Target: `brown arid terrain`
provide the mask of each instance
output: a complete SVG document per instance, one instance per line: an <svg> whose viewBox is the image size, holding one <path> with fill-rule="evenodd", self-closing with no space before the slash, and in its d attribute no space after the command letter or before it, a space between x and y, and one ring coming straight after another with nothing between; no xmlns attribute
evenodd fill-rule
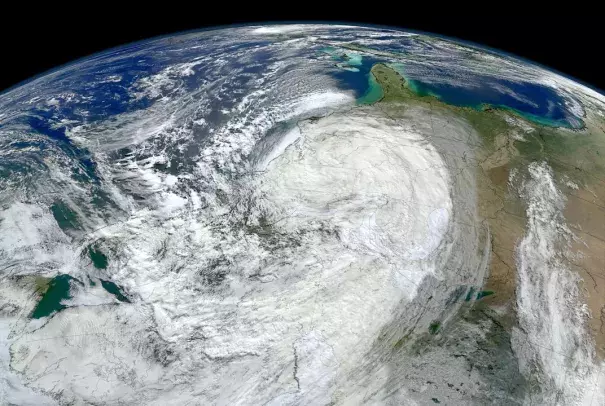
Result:
<svg viewBox="0 0 605 406"><path fill-rule="evenodd" d="M552 158L563 170L559 177L562 192L568 197L564 215L569 227L576 237L571 243L567 257L571 270L579 275L582 295L590 313L588 328L595 342L595 349L599 360L605 358L605 180L599 179L595 169L600 167L602 160L598 156L586 164L582 158L575 158L565 155L566 151L546 144L544 133L551 137L559 136L559 132L568 137L567 131L542 127L535 123L523 120L507 112L490 109L480 112L444 104L434 97L419 97L407 88L405 79L387 66L378 64L373 68L372 73L384 91L383 99L377 104L392 115L404 107L385 107L392 103L404 102L411 105L420 105L430 108L433 114L462 116L468 119L481 138L474 148L475 157L469 157L467 163L476 167L479 214L489 226L492 241L489 271L483 290L490 294L481 298L482 305L494 310L494 314L502 316L500 321L512 328L515 318L517 276L516 269L516 248L526 232L527 221L525 204L516 189L511 183L511 177L519 176L525 165L533 160ZM570 180L568 175L575 175L579 166L582 170L583 187ZM581 133L601 133L600 127L589 124ZM582 146L575 151L579 155L588 153L587 147Z"/></svg>
<svg viewBox="0 0 605 406"><path fill-rule="evenodd" d="M605 195L594 195L585 189L572 190L568 195L565 216L569 223L572 230L579 240L573 243L572 252L577 252L576 256L570 258L571 267L582 277L583 292L591 315L589 326L595 340L597 353L601 359L605 359L605 222L605 208L598 203ZM600 192L604 190L594 188Z"/></svg>

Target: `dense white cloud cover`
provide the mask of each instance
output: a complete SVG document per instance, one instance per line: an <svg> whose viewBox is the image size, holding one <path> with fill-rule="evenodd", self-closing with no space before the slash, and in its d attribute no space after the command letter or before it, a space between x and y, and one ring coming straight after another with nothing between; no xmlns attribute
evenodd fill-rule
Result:
<svg viewBox="0 0 605 406"><path fill-rule="evenodd" d="M429 64L548 84L569 97L571 109L581 116L583 102L603 97L571 81L522 63L480 53L452 67L452 56L463 49L446 41L432 41L432 49L421 45L426 38L402 32L343 27L342 36L335 36L330 26L296 26L233 29L233 37L207 34L231 52L205 54L203 45L196 57L140 78L129 89L133 102L150 99L152 105L96 122L66 122L68 138L94 156L102 188L115 204L100 215L90 203L91 189L66 175L70 160L58 154L44 159L47 170L32 189L7 182L1 195L0 254L6 275L66 273L85 281L103 276L118 283L133 301L121 304L97 286L74 290L66 309L49 318L29 322L26 316L33 308L33 286L6 284L0 296L4 311L1 328L2 389L9 400L31 396L31 403L55 402L36 397L36 390L57 396L59 402L96 402L158 405L189 402L226 404L345 403L410 401L403 374L388 362L379 338L424 333L435 319L444 323L457 311L450 298L462 287L479 286L485 277L490 250L489 232L477 216L472 148L478 141L468 122L412 107L395 120L376 107L356 106L354 96L324 71L333 67L330 59L299 57L300 51L353 39L371 45L414 39L414 61ZM528 282L520 302L522 317L544 341L553 340L564 354L571 338L561 334L554 324L571 321L555 317L563 305L550 301L549 318L526 310L536 308L535 286ZM525 198L557 218L548 227L560 227L558 195L552 190L547 169L535 164ZM534 271L525 264L552 258L552 252L540 253L538 241L552 241L554 230L533 222L519 249L522 276ZM63 233L46 207L57 195L66 200L81 219L82 229ZM545 374L565 396L580 387L561 381L555 359L530 349L526 356L543 362ZM107 270L95 269L83 253L95 241L111 255ZM87 97L64 91L41 102L48 111ZM236 48L243 41L258 41L294 33L292 41L254 45L253 50ZM464 367L455 359L448 367L421 371L451 376ZM254 52L278 55L266 66L257 63ZM11 102L26 88L0 97L0 111ZM31 136L19 127L6 133L18 142ZM172 167L175 154L187 155L189 166ZM187 89L187 81L203 72L198 88ZM111 74L103 81L120 84L124 77ZM236 80L249 81L245 91L233 85ZM546 329L536 328L535 319L545 320ZM538 267L545 279L551 270ZM578 336L576 323L567 329ZM425 356L434 363L436 354Z"/></svg>

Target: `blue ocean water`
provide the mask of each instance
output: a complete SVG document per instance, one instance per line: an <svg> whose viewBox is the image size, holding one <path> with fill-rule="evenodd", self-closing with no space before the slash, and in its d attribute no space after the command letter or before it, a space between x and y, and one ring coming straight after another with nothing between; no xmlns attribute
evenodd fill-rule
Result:
<svg viewBox="0 0 605 406"><path fill-rule="evenodd" d="M337 51L333 47L322 50L330 54L334 60L339 62L340 69L333 71L332 75L343 89L354 90L358 104L371 104L381 99L382 91L370 72L373 65L377 63L386 63L400 73L406 80L410 89L420 96L433 96L447 104L481 110L488 108L498 108L511 111L531 121L547 126L577 128L581 126L581 119L575 116L568 110L565 99L553 89L537 83L511 81L484 75L466 75L463 81L457 78L457 74L438 67L426 68L424 72L430 80L419 77L410 77L406 74L404 64L390 64L385 60L364 55L360 63L349 64L356 69L347 68L348 59L345 52Z"/></svg>
<svg viewBox="0 0 605 406"><path fill-rule="evenodd" d="M371 57L365 56L361 58L355 58L351 66L354 70L344 69L337 70L332 72L332 76L336 78L341 88L348 90L353 90L357 98L358 104L370 104L380 100L383 94L382 90L378 84L374 79L370 72L373 65L384 61L380 59ZM344 53L337 53L332 50L328 50L333 56L335 60L346 66L349 60Z"/></svg>
<svg viewBox="0 0 605 406"><path fill-rule="evenodd" d="M420 79L408 79L409 87L420 96L431 95L450 105L473 108L478 110L482 110L488 107L500 108L515 112L525 118L543 125L570 127L576 127L576 118L567 110L564 98L558 95L556 91L550 88L536 83L524 82L516 82L484 76L476 76L466 79L465 85L456 85L449 83L439 83L424 81Z"/></svg>

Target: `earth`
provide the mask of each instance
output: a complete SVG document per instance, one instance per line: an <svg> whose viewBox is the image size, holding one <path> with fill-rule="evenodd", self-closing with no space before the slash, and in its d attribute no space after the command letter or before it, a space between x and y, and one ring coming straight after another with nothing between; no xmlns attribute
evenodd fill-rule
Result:
<svg viewBox="0 0 605 406"><path fill-rule="evenodd" d="M490 49L430 35L379 27L297 24L230 27L182 34L135 43L82 59L33 79L0 94L0 403L8 405L358 405L515 405L605 405L605 95L548 69Z"/></svg>

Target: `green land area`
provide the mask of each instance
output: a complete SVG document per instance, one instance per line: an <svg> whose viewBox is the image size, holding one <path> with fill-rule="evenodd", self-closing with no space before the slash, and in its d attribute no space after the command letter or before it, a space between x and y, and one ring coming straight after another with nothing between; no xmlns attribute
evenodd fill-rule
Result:
<svg viewBox="0 0 605 406"><path fill-rule="evenodd" d="M483 308L509 309L505 312L491 312L490 319L504 327L502 334L508 334L515 322L516 260L515 255L516 244L525 234L527 221L524 203L517 194L510 191L508 181L513 171L523 174L530 162L547 162L567 199L564 215L571 229L580 239L571 247L581 253L576 259L568 260L567 266L582 277L581 290L593 316L589 322L599 357L605 359L605 273L605 131L605 123L602 117L586 117L584 128L574 130L545 124L537 118L525 116L509 109L484 106L480 109L450 105L443 102L435 95L421 92L408 82L397 67L379 62L372 67L369 85L373 95L381 94L374 104L394 118L407 108L423 107L444 117L461 118L471 125L478 135L477 145L472 145L474 156L468 158L468 163L476 168L478 202L480 215L489 224L492 240L492 251L489 275L482 290L470 288L465 299L471 307L480 299ZM431 328L431 334L443 331L446 335L447 327ZM378 85L380 90L373 89Z"/></svg>

